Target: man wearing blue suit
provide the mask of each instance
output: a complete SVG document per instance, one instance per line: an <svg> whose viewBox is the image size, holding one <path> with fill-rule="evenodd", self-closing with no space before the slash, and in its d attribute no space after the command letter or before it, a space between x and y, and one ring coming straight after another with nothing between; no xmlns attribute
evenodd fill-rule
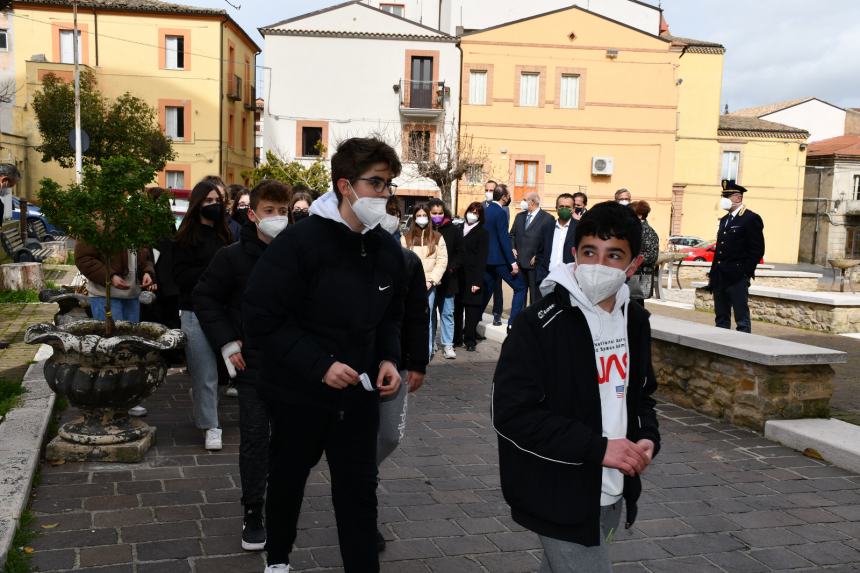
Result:
<svg viewBox="0 0 860 573"><path fill-rule="evenodd" d="M508 326L508 331L513 321L525 306L526 292L526 286L513 255L509 232L509 217L500 203L505 197L510 197L506 185L499 184L494 191L494 200L485 209L485 222L484 226L489 235L489 251L485 269L483 306L488 303L498 278L502 279L512 288L514 292Z"/></svg>

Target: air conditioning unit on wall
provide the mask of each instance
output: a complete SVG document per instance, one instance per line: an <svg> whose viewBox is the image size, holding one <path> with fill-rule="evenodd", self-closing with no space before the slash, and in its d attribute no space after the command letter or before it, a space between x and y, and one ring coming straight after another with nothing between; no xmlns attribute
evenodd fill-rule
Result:
<svg viewBox="0 0 860 573"><path fill-rule="evenodd" d="M592 157L592 175L608 176L613 174L614 161L612 157L607 157Z"/></svg>

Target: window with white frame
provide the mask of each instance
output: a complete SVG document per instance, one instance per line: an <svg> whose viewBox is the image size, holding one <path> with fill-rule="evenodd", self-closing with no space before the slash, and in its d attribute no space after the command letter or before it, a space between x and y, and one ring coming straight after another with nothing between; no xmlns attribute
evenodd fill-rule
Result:
<svg viewBox="0 0 860 573"><path fill-rule="evenodd" d="M853 188L853 200L860 200L860 175L854 175Z"/></svg>
<svg viewBox="0 0 860 573"><path fill-rule="evenodd" d="M165 66L168 69L185 69L185 40L184 36L173 36L169 35L165 37L165 53L166 57Z"/></svg>
<svg viewBox="0 0 860 573"><path fill-rule="evenodd" d="M8 51L8 29L0 29L0 51Z"/></svg>
<svg viewBox="0 0 860 573"><path fill-rule="evenodd" d="M380 3L380 9L387 12L400 17L405 17L405 6L402 4L398 4Z"/></svg>
<svg viewBox="0 0 860 573"><path fill-rule="evenodd" d="M467 167L466 177L467 183L471 185L481 184L483 181L483 165L479 164L472 164Z"/></svg>
<svg viewBox="0 0 860 573"><path fill-rule="evenodd" d="M469 85L469 104L474 105L487 105L487 70L470 70Z"/></svg>
<svg viewBox="0 0 860 573"><path fill-rule="evenodd" d="M740 157L740 151L723 151L722 158L721 179L738 180Z"/></svg>
<svg viewBox="0 0 860 573"><path fill-rule="evenodd" d="M173 140L182 141L185 139L185 134L184 107L180 106L165 106L165 135Z"/></svg>
<svg viewBox="0 0 860 573"><path fill-rule="evenodd" d="M561 76L560 91L560 107L565 108L574 109L579 107L579 96L580 76L573 74L564 74Z"/></svg>
<svg viewBox="0 0 860 573"><path fill-rule="evenodd" d="M540 75L539 73L527 72L522 72L520 79L520 106L527 107L534 107L538 106L538 102Z"/></svg>
<svg viewBox="0 0 860 573"><path fill-rule="evenodd" d="M178 170L165 170L166 180L166 185L168 189L185 189L185 176L184 171Z"/></svg>
<svg viewBox="0 0 860 573"><path fill-rule="evenodd" d="M74 30L60 30L60 63L69 64L74 63ZM78 61L80 64L83 60L82 49L81 32L79 29L78 34Z"/></svg>

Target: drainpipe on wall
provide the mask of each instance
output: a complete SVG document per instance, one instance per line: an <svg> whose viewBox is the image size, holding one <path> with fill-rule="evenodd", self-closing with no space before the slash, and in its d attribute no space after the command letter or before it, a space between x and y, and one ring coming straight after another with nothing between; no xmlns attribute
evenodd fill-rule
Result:
<svg viewBox="0 0 860 573"><path fill-rule="evenodd" d="M460 55L460 60L459 67L461 76L458 91L457 122L455 149L459 148L459 143L461 135L462 113L462 107L463 89L462 91L464 71L463 70L463 51L459 40L457 40L456 45ZM459 189L459 181L455 181L456 191L452 193L452 204L451 206L453 215L456 216L457 212Z"/></svg>
<svg viewBox="0 0 860 573"><path fill-rule="evenodd" d="M225 17L222 21L220 29L220 59L219 82L219 144L219 176L226 176L226 169L224 163L224 145L223 128L224 118L223 118L224 104L224 31L227 21Z"/></svg>
<svg viewBox="0 0 860 573"><path fill-rule="evenodd" d="M95 58L95 66L98 67L99 65L99 45L98 22L98 17L97 13L96 8L93 8L94 26L94 36Z"/></svg>

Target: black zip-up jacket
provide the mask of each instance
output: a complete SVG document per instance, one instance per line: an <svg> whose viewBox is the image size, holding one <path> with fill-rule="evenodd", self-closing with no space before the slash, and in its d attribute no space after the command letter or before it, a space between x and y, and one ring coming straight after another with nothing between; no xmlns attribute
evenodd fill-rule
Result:
<svg viewBox="0 0 860 573"><path fill-rule="evenodd" d="M223 346L234 341L242 341L243 345L241 353L246 363L246 370L237 373L237 379L243 382L255 382L259 365L259 355L245 343L242 322L242 301L247 282L256 263L265 250L267 245L257 237L256 225L248 223L241 228L239 241L216 252L206 271L201 275L192 295L194 311L211 345L220 360L220 351Z"/></svg>
<svg viewBox="0 0 860 573"><path fill-rule="evenodd" d="M251 274L243 301L243 320L247 345L262 352L260 381L268 397L293 404L311 404L341 411L351 403L378 403L378 392L367 392L358 384L339 391L328 386L321 380L334 362L345 363L359 373L366 373L375 385L380 362L388 359L401 368L400 333L404 302L404 259L401 248L390 235L378 227L364 234L356 233L340 222L313 215L300 224L288 226L268 247Z"/></svg>
<svg viewBox="0 0 860 573"><path fill-rule="evenodd" d="M401 247L404 256L406 278L404 282L405 292L404 312L401 335L401 369L425 373L429 358L429 310L426 285L426 278L420 257L411 250Z"/></svg>
<svg viewBox="0 0 860 573"><path fill-rule="evenodd" d="M443 297L450 297L456 295L459 290L459 274L462 263L463 253L463 231L462 226L454 224L451 220L446 218L440 226L433 228L442 235L445 241L448 257L447 269L442 279L441 284L437 289L437 293Z"/></svg>
<svg viewBox="0 0 860 573"><path fill-rule="evenodd" d="M179 309L193 311L192 293L200 277L206 269L217 251L225 246L218 238L213 227L201 225L195 241L189 245L174 240L172 267L173 278L179 290Z"/></svg>
<svg viewBox="0 0 860 573"><path fill-rule="evenodd" d="M586 318L580 309L571 305L569 291L558 285L554 291L521 313L515 321L502 349L495 373L492 402L493 423L498 435L502 492L517 523L539 534L588 546L598 545L600 541L600 503L602 484L602 463L608 440L602 436L601 405L593 343ZM628 387L626 400L628 421L627 438L634 442L646 438L654 442L656 456L660 441L653 394L656 384L651 362L649 313L639 305L629 303L627 310L629 361ZM641 486L640 477L625 477L623 494L627 507L627 526L635 521Z"/></svg>
<svg viewBox="0 0 860 573"><path fill-rule="evenodd" d="M756 268L765 253L765 244L762 218L754 212L742 207L734 216L727 214L720 219L712 269L709 274L711 287L728 287L742 280L754 279Z"/></svg>

